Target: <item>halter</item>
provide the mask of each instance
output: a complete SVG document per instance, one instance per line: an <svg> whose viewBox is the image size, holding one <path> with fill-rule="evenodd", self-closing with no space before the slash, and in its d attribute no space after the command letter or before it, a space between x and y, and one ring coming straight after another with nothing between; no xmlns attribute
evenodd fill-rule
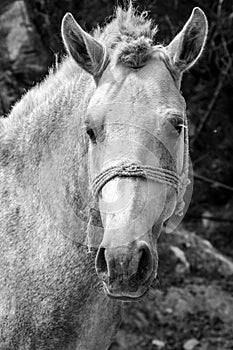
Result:
<svg viewBox="0 0 233 350"><path fill-rule="evenodd" d="M125 161L112 166L105 169L91 181L91 190L95 199L105 184L115 177L137 177L160 182L161 183L172 186L175 190L177 194L177 204L174 213L176 215L182 216L185 205L184 196L187 187L190 183L188 176L189 169L188 136L187 121L185 117L184 124L184 154L182 170L180 174L174 171L163 168L144 165L134 162ZM98 205L98 201L94 200L90 209L90 216L87 228L87 244L89 252L92 246L98 247L100 243L99 238L102 236L95 233L99 229L101 233L102 225Z"/></svg>
<svg viewBox="0 0 233 350"><path fill-rule="evenodd" d="M187 120L185 117L184 124L184 152L183 165L182 170L180 174L174 171L159 167L155 167L141 164L136 162L124 161L115 165L109 167L105 169L92 180L91 187L94 198L96 198L101 190L107 182L116 177L138 177L150 180L157 181L171 186L176 189L177 197L177 204L175 214L182 216L185 204L183 199L186 189L190 182L188 178L189 164L188 157L188 135Z"/></svg>
<svg viewBox="0 0 233 350"><path fill-rule="evenodd" d="M92 183L92 191L94 196L97 196L99 192L103 187L106 183L115 177L138 177L145 178L149 180L153 180L170 185L175 188L178 194L180 183L180 179L176 172L162 168L143 165L137 163L133 163L126 161L111 167L104 169L100 174L96 176Z"/></svg>

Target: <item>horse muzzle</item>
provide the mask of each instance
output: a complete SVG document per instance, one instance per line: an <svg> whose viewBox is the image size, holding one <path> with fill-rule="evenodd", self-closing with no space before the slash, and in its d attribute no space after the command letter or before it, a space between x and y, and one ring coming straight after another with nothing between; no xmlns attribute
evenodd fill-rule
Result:
<svg viewBox="0 0 233 350"><path fill-rule="evenodd" d="M124 301L131 301L140 299L147 292L152 281L155 275L155 271L157 267L157 262L155 260L147 243L143 241L136 242L134 241L128 245L119 247L109 248L100 247L96 257L96 269L98 276L103 282L105 291L108 297Z"/></svg>

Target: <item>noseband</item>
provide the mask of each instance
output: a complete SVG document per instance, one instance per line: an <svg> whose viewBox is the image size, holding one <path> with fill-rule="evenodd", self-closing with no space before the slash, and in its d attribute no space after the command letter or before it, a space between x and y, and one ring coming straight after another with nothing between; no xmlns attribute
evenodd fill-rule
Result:
<svg viewBox="0 0 233 350"><path fill-rule="evenodd" d="M97 199L98 195L101 190L104 186L107 183L111 180L116 177L132 177L143 178L147 180L151 180L166 184L171 186L175 189L178 196L179 197L181 182L180 176L176 172L162 168L143 165L139 163L133 163L128 161L124 161L116 165L109 167L105 169L98 175L94 179L91 184L93 196ZM88 251L90 252L92 247L98 247L100 243L99 238L103 236L100 234L96 234L97 230L101 232L99 220L100 220L100 214L98 209L97 200L95 202L90 210L90 217L87 228L87 239Z"/></svg>
<svg viewBox="0 0 233 350"><path fill-rule="evenodd" d="M178 195L180 183L180 179L177 173L173 171L158 167L154 167L145 165L142 165L138 163L133 163L126 161L119 164L109 167L104 170L98 175L95 178L92 183L92 191L94 196L96 197L105 184L111 180L116 177L138 177L156 181L166 184L170 185L175 188Z"/></svg>

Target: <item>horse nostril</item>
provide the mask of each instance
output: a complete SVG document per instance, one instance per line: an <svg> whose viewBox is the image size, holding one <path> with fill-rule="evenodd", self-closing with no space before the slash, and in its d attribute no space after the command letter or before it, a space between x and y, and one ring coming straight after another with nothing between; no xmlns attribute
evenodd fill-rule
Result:
<svg viewBox="0 0 233 350"><path fill-rule="evenodd" d="M141 251L141 256L138 265L138 269L137 273L140 279L144 281L147 279L148 272L152 271L151 270L152 264L151 258L151 254L149 250L149 249L142 248Z"/></svg>
<svg viewBox="0 0 233 350"><path fill-rule="evenodd" d="M144 283L150 277L152 269L152 257L149 249L146 245L142 245L144 246L140 248L139 253L140 259L139 257L137 272L133 275L131 277L129 281L129 283L131 287L135 287L142 283Z"/></svg>
<svg viewBox="0 0 233 350"><path fill-rule="evenodd" d="M107 279L108 273L108 269L106 260L105 255L105 248L99 248L99 250L96 257L96 263L95 261L96 269L97 273L100 278L105 281Z"/></svg>

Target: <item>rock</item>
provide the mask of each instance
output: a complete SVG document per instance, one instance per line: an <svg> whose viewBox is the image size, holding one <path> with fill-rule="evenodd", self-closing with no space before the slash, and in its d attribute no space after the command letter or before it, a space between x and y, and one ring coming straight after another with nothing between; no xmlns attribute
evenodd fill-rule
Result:
<svg viewBox="0 0 233 350"><path fill-rule="evenodd" d="M164 348L165 346L165 342L162 341L157 339L153 339L152 341L152 345L155 345L159 350Z"/></svg>
<svg viewBox="0 0 233 350"><path fill-rule="evenodd" d="M199 342L197 339L193 338L194 339L190 339L184 343L183 348L185 350L193 350L196 346L197 344L198 346Z"/></svg>
<svg viewBox="0 0 233 350"><path fill-rule="evenodd" d="M159 246L161 253L159 256L162 261L160 265L163 269L164 263L169 262L169 268L170 272L172 267L175 273L177 265L181 263L183 264L183 272L187 272L187 266L191 270L200 271L200 273L204 275L217 274L221 276L228 277L233 276L233 262L214 248L210 242L198 236L194 233L182 230L169 234L162 234L160 239ZM171 249L173 253L173 257L172 258L169 252Z"/></svg>
<svg viewBox="0 0 233 350"><path fill-rule="evenodd" d="M179 247L173 246L171 246L170 249L174 254L177 259L178 263L176 268L176 272L179 273L186 273L184 272L189 271L190 265L190 264L187 259L183 250L182 251Z"/></svg>
<svg viewBox="0 0 233 350"><path fill-rule="evenodd" d="M222 291L220 287L213 284L208 286L204 285L195 285L195 284L183 287L182 288L171 286L164 296L163 300L159 304L160 315L162 312L162 317L160 316L161 322L172 316L168 315L171 314L177 321L181 321L189 315L193 315L200 313L207 315L210 320L214 320L219 319L221 323L233 324L233 296L224 291ZM168 314L167 310L171 311Z"/></svg>
<svg viewBox="0 0 233 350"><path fill-rule="evenodd" d="M7 113L14 102L24 93L26 89L32 86L34 82L39 80L46 74L48 65L48 54L35 27L30 19L27 8L23 0L5 0L4 5L0 7L0 86L0 114Z"/></svg>

